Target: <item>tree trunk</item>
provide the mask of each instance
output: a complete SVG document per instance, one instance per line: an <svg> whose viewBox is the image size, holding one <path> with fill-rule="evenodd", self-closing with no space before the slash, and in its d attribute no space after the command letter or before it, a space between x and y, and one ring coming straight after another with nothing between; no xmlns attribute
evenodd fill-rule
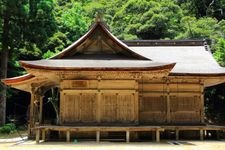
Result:
<svg viewBox="0 0 225 150"><path fill-rule="evenodd" d="M8 60L9 48L9 19L8 15L5 15L3 19L3 26L2 43L2 50L0 54L0 79L8 78L7 77ZM0 95L0 125L4 125L5 124L6 112L6 85L3 84L2 89Z"/></svg>

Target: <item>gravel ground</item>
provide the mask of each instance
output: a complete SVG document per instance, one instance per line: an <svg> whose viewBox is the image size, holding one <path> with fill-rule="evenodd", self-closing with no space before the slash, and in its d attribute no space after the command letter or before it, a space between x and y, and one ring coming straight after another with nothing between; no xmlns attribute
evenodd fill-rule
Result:
<svg viewBox="0 0 225 150"><path fill-rule="evenodd" d="M0 150L28 150L26 149L33 150L225 150L225 141L163 141L159 143L153 142L133 142L129 143L117 142L103 142L97 143L93 141L88 141L75 143L57 142L46 142L38 144L35 143L35 141L31 141L27 140L29 141L6 142L0 142Z"/></svg>

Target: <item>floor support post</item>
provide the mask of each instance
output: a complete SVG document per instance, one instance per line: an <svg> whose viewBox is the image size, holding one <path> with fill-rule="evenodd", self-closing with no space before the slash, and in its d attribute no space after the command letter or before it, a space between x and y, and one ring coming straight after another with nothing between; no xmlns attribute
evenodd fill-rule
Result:
<svg viewBox="0 0 225 150"><path fill-rule="evenodd" d="M66 132L66 141L69 142L70 142L70 131L68 129Z"/></svg>
<svg viewBox="0 0 225 150"><path fill-rule="evenodd" d="M96 131L96 142L98 142L99 144L100 140L100 131Z"/></svg>
<svg viewBox="0 0 225 150"><path fill-rule="evenodd" d="M38 144L40 139L40 129L36 129L36 144Z"/></svg>
<svg viewBox="0 0 225 150"><path fill-rule="evenodd" d="M160 132L157 128L156 131L156 142L160 142Z"/></svg>
<svg viewBox="0 0 225 150"><path fill-rule="evenodd" d="M42 139L44 142L46 138L45 133L45 129L43 129L42 132Z"/></svg>
<svg viewBox="0 0 225 150"><path fill-rule="evenodd" d="M200 129L200 140L202 141L204 138L204 130L202 129Z"/></svg>
<svg viewBox="0 0 225 150"><path fill-rule="evenodd" d="M130 131L126 131L126 142L129 143L130 141Z"/></svg>
<svg viewBox="0 0 225 150"><path fill-rule="evenodd" d="M179 140L179 130L177 128L175 131L176 140Z"/></svg>

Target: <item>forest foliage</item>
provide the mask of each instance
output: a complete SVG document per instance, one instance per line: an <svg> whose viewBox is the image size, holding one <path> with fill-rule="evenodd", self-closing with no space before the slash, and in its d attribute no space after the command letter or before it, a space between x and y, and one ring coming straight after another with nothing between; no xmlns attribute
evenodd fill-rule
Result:
<svg viewBox="0 0 225 150"><path fill-rule="evenodd" d="M0 0L0 52L4 50L3 44L5 38L9 50L8 77L24 74L24 70L19 67L18 60L33 60L37 59L48 58L63 49L83 35L88 29L94 20L96 12L102 13L105 21L113 34L122 40L145 39L206 39L211 41L210 45L215 57L220 64L225 67L225 0L128 0L124 1L118 0L18 0ZM220 122L221 117L215 117L219 115L213 113L211 100L225 101L225 93L224 86L217 88L210 88L206 95L207 109L208 116L211 116L214 121ZM225 110L221 109L220 113L225 114ZM7 27L4 26L7 20Z"/></svg>

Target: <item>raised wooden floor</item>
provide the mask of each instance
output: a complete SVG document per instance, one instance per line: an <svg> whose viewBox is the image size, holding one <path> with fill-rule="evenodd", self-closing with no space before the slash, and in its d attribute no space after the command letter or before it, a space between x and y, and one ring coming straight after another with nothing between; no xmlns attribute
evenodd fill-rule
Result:
<svg viewBox="0 0 225 150"><path fill-rule="evenodd" d="M204 140L204 131L209 131L207 130L214 131L225 131L225 126L206 125L196 126L171 126L173 125L167 126L64 126L46 125L36 126L36 143L39 143L40 139L40 136L42 136L42 140L45 141L46 133L48 131L61 131L66 133L66 141L70 143L70 133L73 132L87 132L92 131L96 132L96 141L100 143L100 138L101 132L126 132L126 142L130 142L130 132L135 131L135 132L146 131L151 131L155 132L155 136L156 142L160 142L160 132L167 131L165 130L175 131L176 136L176 140L179 140L179 131L189 130L190 131L199 131L200 135L200 140Z"/></svg>

